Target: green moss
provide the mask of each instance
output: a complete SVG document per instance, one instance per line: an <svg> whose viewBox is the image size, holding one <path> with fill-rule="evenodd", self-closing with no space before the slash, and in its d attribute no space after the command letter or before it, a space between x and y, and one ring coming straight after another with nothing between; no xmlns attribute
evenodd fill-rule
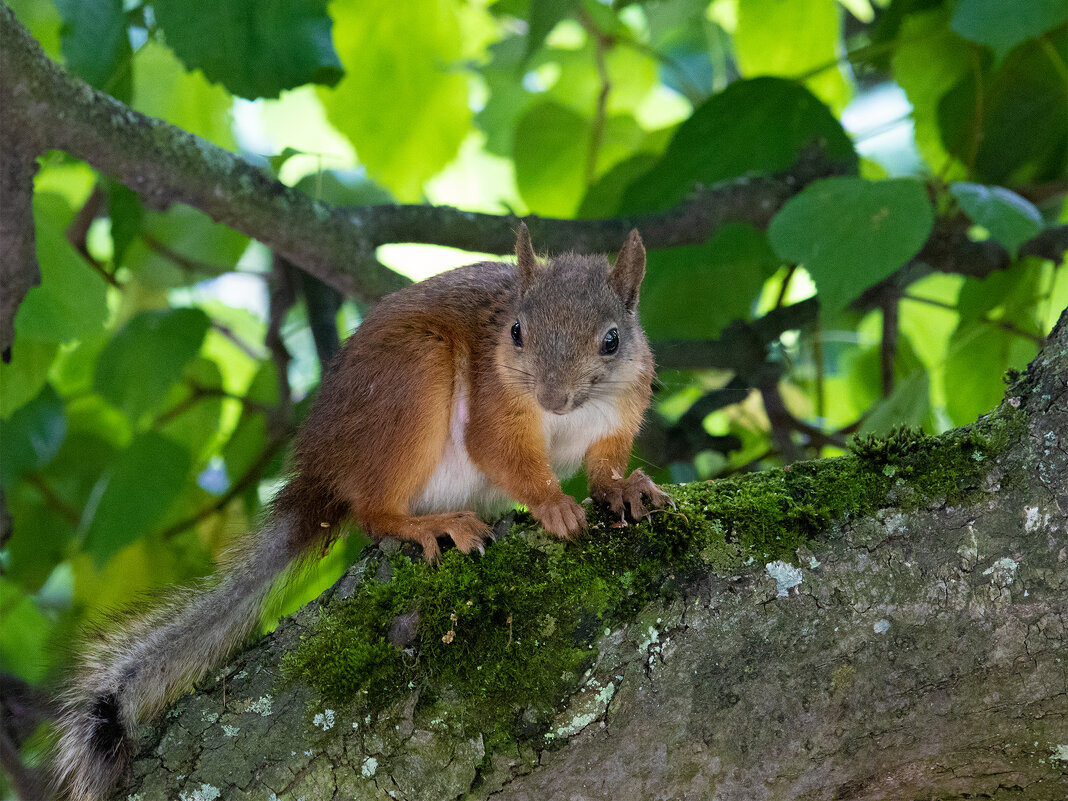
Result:
<svg viewBox="0 0 1068 801"><path fill-rule="evenodd" d="M520 515L510 534L490 546L483 556L448 551L436 569L397 553L388 557L392 568L388 582L365 581L350 600L334 603L323 615L317 631L285 659L285 676L312 685L329 703L352 703L372 714L416 686L424 708L440 699L458 707L465 720L509 738L539 735L595 656L598 638L606 628L626 624L654 595L670 593L691 576L713 569L732 571L753 561L794 560L797 549L846 522L890 505L907 510L936 497L952 501L966 500L981 492L982 480L999 452L1020 435L1022 421L1010 412L991 416L975 427L935 438L907 430L856 440L851 456L792 465L763 473L670 488L678 509L657 510L651 522L616 528L600 509L590 509L590 530L575 543L565 543L540 533L530 516ZM386 641L393 617L414 610L419 614L419 649L408 658Z"/></svg>

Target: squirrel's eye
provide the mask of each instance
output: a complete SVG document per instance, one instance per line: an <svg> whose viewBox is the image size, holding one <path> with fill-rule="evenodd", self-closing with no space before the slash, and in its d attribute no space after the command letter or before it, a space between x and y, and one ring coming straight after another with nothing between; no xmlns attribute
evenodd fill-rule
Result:
<svg viewBox="0 0 1068 801"><path fill-rule="evenodd" d="M609 330L609 331L605 336L600 349L602 354L607 355L615 353L617 351L619 344L619 339L618 330L614 328Z"/></svg>
<svg viewBox="0 0 1068 801"><path fill-rule="evenodd" d="M518 319L511 328L511 335L513 343L517 347L522 347L523 343L521 328Z"/></svg>

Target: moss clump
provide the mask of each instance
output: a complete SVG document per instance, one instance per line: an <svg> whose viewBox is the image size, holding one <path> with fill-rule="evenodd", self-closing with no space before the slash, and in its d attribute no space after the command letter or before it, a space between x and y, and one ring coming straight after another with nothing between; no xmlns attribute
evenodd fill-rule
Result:
<svg viewBox="0 0 1068 801"><path fill-rule="evenodd" d="M932 437L901 429L884 438L864 437L853 444L854 456L796 464L759 474L670 488L678 508L655 511L651 522L617 528L601 509L589 509L590 530L575 543L565 543L540 533L531 517L521 514L511 534L492 544L482 556L449 551L436 569L397 553L388 557L392 570L388 582L365 581L350 600L335 603L324 613L317 632L285 659L284 675L312 686L330 703L352 703L372 714L412 687L420 688L420 704L427 705L440 698L461 704L465 718L485 731L521 738L539 733L595 656L595 644L605 628L626 624L653 595L669 593L689 576L712 569L733 570L752 561L792 560L798 548L849 519L869 515L886 505L910 509L935 497L963 501L978 493L993 457L1019 433L1019 419L995 415L978 428ZM406 657L386 639L395 616L415 610L420 617L418 653Z"/></svg>

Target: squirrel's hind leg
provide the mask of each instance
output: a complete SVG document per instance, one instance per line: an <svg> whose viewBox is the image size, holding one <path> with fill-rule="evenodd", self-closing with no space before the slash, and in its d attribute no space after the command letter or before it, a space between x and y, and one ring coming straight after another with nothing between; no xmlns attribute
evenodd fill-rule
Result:
<svg viewBox="0 0 1068 801"><path fill-rule="evenodd" d="M439 537L449 537L461 552L468 553L474 550L483 551L483 543L492 535L491 528L470 511L413 516L383 513L375 515L366 521L369 535L376 541L389 536L418 543L422 546L425 560L435 564L440 558L440 548L437 541Z"/></svg>
<svg viewBox="0 0 1068 801"><path fill-rule="evenodd" d="M437 504L433 514L412 515L413 505L443 460L453 428L458 376L465 362L445 340L423 339L416 343L399 341L390 359L391 364L375 374L379 389L362 411L363 419L376 422L361 439L366 450L354 446L350 451L364 458L354 465L335 490L347 502L351 515L375 542L390 536L420 544L429 563L440 559L439 537L449 537L463 553L481 549L492 530L471 511L463 510L461 493L451 500L460 507L452 510L448 504Z"/></svg>

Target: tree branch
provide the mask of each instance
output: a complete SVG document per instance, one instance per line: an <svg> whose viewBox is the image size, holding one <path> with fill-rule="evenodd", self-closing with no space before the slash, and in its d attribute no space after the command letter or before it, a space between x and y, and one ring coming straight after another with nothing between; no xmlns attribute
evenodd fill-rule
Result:
<svg viewBox="0 0 1068 801"><path fill-rule="evenodd" d="M794 464L780 471L700 487L676 488L678 509L657 515L638 540L654 551L672 525L697 531L759 486L786 488L756 512L755 526L771 526L781 508L817 521L822 533L796 552L796 568L762 560L748 568L694 570L675 557L668 560L659 594L626 618L586 621L581 610L568 607L582 633L565 644L589 653L588 668L562 698L543 699L553 716L547 733L527 717L487 723L475 700L484 681L474 680L474 695L435 676L403 685L402 696L373 715L323 699L302 682L283 681L279 667L285 654L308 643L321 621L358 596L361 583L396 587L396 567L375 548L332 590L293 617L143 733L142 748L115 799L201 793L322 797L508 800L581 797L593 801L654 797L748 799L807 799L964 798L1062 800L1068 716L1064 666L1068 530L1068 311L1025 376L1010 386L1003 408L986 422L929 445L933 459L954 458L969 441L980 448L957 464L985 465L965 480L965 494L956 498L911 487L907 464L879 458L892 439L869 443L865 476L882 476L889 493L864 514L826 517L812 503L841 484L870 479L834 477L842 459ZM422 627L487 591L536 578L493 577L478 558L465 557L437 569L463 571L459 600L428 597L405 670L415 670L434 644ZM456 656L477 677L483 654L473 649L476 626L495 627L475 613L454 626ZM620 531L589 534L569 546L589 565L604 542L626 536ZM569 597L596 604L606 590L568 586ZM612 558L626 560L629 546L619 546ZM542 631L561 622L545 614ZM502 638L513 621L499 620Z"/></svg>
<svg viewBox="0 0 1068 801"><path fill-rule="evenodd" d="M518 216L476 213L445 206L373 206L343 209L315 200L283 184L245 160L161 120L150 118L71 76L50 60L6 6L0 6L0 30L4 43L0 57L0 98L3 102L4 169L5 213L3 220L4 252L16 257L3 259L6 291L1 308L7 333L0 329L0 347L11 343L11 321L22 295L38 280L29 207L33 157L51 147L63 150L123 182L155 208L181 201L260 241L304 271L347 295L371 303L408 282L376 261L375 248L388 243L428 243L480 252L511 253ZM525 217L538 246L547 251L612 252L632 228L639 227L648 248L661 248L705 242L726 223L743 222L763 229L783 203L812 181L843 171L818 153L807 153L790 171L768 176L751 176L696 190L686 201L663 213L588 220ZM1011 256L994 241L973 242L967 238L967 219L940 220L918 259L934 269L981 277L1012 264ZM1021 254L1060 259L1068 245L1068 225L1045 231L1021 248ZM792 315L813 314L815 309L795 303Z"/></svg>

